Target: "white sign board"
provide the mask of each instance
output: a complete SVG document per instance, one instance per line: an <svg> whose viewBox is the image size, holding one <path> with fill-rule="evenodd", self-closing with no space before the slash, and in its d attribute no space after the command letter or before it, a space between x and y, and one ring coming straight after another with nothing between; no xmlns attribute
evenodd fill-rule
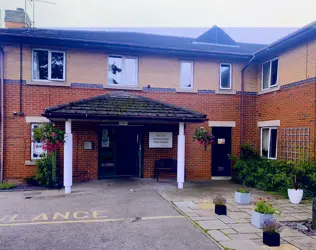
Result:
<svg viewBox="0 0 316 250"><path fill-rule="evenodd" d="M172 148L172 132L149 132L149 148Z"/></svg>

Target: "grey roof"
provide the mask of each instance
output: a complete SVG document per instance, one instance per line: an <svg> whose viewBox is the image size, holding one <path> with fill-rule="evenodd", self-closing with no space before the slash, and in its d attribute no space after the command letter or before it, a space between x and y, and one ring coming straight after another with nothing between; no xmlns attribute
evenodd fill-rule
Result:
<svg viewBox="0 0 316 250"><path fill-rule="evenodd" d="M206 32L201 35L197 38L195 40L196 42L200 42L214 44L221 45L238 46L236 42L226 33L220 28L216 26L214 26Z"/></svg>
<svg viewBox="0 0 316 250"><path fill-rule="evenodd" d="M90 98L68 103L45 109L42 115L49 118L97 119L114 120L122 119L133 120L150 120L173 121L202 122L206 120L206 115L180 107L141 96L131 94L124 92L112 92L112 93Z"/></svg>
<svg viewBox="0 0 316 250"><path fill-rule="evenodd" d="M21 29L0 29L0 37L3 36L19 38L24 40L28 38L61 40L65 41L84 42L88 45L94 43L112 45L138 46L144 48L154 48L168 50L176 50L181 51L211 53L233 55L244 55L249 56L266 46L261 44L241 43L236 43L236 46L226 46L227 44L222 45L209 43L199 43L195 38L183 37L169 36L150 34L131 32L96 31L72 30L48 29L26 28ZM209 32L203 33L208 37L213 33L212 28ZM229 35L224 39L224 43L229 43ZM203 35L199 37L202 42L204 40ZM221 31L221 40L224 36Z"/></svg>

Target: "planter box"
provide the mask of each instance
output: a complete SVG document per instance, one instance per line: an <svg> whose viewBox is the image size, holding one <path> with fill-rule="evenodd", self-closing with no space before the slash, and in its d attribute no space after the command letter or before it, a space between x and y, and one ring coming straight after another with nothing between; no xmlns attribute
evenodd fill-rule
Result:
<svg viewBox="0 0 316 250"><path fill-rule="evenodd" d="M273 215L271 214L264 214L253 211L252 210L252 215L251 222L255 227L259 228L263 228L263 225L266 220L271 220L273 219Z"/></svg>
<svg viewBox="0 0 316 250"><path fill-rule="evenodd" d="M291 203L294 204L299 204L301 201L303 197L303 190L301 189L296 189L298 190L292 189L288 189L288 195Z"/></svg>
<svg viewBox="0 0 316 250"><path fill-rule="evenodd" d="M274 233L267 232L263 232L263 243L267 245L272 247L276 246L280 246L280 234L276 232Z"/></svg>
<svg viewBox="0 0 316 250"><path fill-rule="evenodd" d="M227 209L226 205L215 205L215 213L219 215L227 215Z"/></svg>
<svg viewBox="0 0 316 250"><path fill-rule="evenodd" d="M235 194L235 202L239 204L250 204L250 193L241 193L236 191Z"/></svg>

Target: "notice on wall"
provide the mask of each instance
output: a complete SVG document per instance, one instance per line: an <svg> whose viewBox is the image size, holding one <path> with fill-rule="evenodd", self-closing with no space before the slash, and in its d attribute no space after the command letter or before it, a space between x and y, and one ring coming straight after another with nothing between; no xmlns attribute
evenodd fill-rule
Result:
<svg viewBox="0 0 316 250"><path fill-rule="evenodd" d="M149 148L172 148L172 132L149 132Z"/></svg>

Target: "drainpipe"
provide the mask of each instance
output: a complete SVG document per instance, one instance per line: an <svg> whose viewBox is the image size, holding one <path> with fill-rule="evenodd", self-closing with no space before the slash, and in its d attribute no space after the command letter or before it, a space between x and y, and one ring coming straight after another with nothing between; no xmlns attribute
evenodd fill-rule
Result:
<svg viewBox="0 0 316 250"><path fill-rule="evenodd" d="M3 45L1 45L0 48L0 70L1 80L0 85L1 97L0 95L1 101L0 99L1 105L1 147L0 171L0 183L4 182L3 181L4 159L3 160L4 156L4 52Z"/></svg>
<svg viewBox="0 0 316 250"><path fill-rule="evenodd" d="M240 122L240 147L244 142L244 102L245 104L244 95L244 88L245 90L244 83L244 73L247 68L248 68L251 63L255 58L255 55L253 55L253 56L247 64L242 68L241 73L241 105Z"/></svg>
<svg viewBox="0 0 316 250"><path fill-rule="evenodd" d="M19 116L23 116L25 114L22 111L22 91L23 75L23 64L22 66L23 62L23 46L24 45L20 44L20 96L19 100L20 98L19 109Z"/></svg>

